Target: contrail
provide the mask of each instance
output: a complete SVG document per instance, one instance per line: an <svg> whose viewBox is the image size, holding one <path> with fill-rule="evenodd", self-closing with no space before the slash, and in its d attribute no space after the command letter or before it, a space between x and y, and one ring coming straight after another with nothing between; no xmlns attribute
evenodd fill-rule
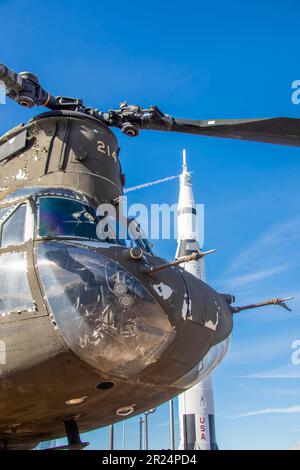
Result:
<svg viewBox="0 0 300 470"><path fill-rule="evenodd" d="M179 178L180 175L173 175L175 176L171 176L161 179L151 182L146 183L132 187L131 187L124 189L124 193L126 193L134 191L140 189L146 188L151 186L169 181L174 179Z"/></svg>

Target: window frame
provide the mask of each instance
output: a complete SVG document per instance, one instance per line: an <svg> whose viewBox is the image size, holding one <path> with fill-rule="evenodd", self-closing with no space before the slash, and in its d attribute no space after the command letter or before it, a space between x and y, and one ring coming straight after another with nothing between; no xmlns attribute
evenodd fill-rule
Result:
<svg viewBox="0 0 300 470"><path fill-rule="evenodd" d="M28 245L29 240L33 242L35 225L33 199L26 197L12 201L8 201L0 205L1 209L6 209L6 211L0 220L0 255L7 255L20 253L24 254L25 264L25 271L26 283L28 287L31 300L31 306L22 310L11 310L0 314L0 324L14 322L19 318L23 320L40 316L45 315L45 312L39 312L32 289L29 272L29 268L31 256L31 249ZM3 228L5 224L14 213L18 210L20 206L25 206L24 231L23 241L19 243L2 245Z"/></svg>
<svg viewBox="0 0 300 470"><path fill-rule="evenodd" d="M22 319L24 315L29 314L29 318L31 318L33 313L35 316L37 312L37 306L35 302L28 274L28 255L27 250L18 248L10 251L4 250L0 250L0 256L6 256L18 254L24 255L24 274L26 281L26 285L28 288L28 292L30 296L31 300L31 307L23 309L14 310L10 310L0 313L0 324L1 320L8 321L6 320L15 321L15 316L22 314Z"/></svg>
<svg viewBox="0 0 300 470"><path fill-rule="evenodd" d="M26 243L33 235L34 225L34 221L31 216L29 219L28 200L23 200L14 204L0 207L4 209L6 206L8 209L6 213L0 220L0 249L6 250L12 247L17 247L22 245ZM5 245L2 244L3 230L5 224L14 214L21 206L25 206L24 227L23 242L5 244Z"/></svg>

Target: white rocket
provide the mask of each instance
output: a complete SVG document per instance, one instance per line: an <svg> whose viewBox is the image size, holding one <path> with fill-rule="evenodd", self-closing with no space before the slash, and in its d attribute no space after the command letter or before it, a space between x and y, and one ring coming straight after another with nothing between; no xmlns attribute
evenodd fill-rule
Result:
<svg viewBox="0 0 300 470"><path fill-rule="evenodd" d="M178 397L179 403L179 414L180 436L179 449L189 450L218 450L216 441L214 417L214 404L212 382L210 374L211 370L221 362L228 348L228 341L225 341L210 350L198 367L199 373L197 383L191 388L187 390ZM177 247L176 258L189 254L202 248L203 240L199 243L197 236L197 218L196 207L192 187L192 181L191 174L187 171L186 152L187 151L183 150L183 171L180 177L180 188L178 208L178 243ZM182 266L189 272L205 282L205 265L204 258L183 264Z"/></svg>

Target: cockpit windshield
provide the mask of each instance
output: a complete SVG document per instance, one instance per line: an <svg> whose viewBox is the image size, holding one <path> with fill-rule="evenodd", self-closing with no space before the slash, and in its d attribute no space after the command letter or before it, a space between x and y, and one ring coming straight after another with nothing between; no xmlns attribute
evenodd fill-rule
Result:
<svg viewBox="0 0 300 470"><path fill-rule="evenodd" d="M128 247L138 246L148 253L153 254L151 245L142 235L138 237L131 234L130 226L132 222L128 223L124 218L121 223L112 218L102 217L97 216L94 208L81 201L69 198L56 196L40 196L38 200L39 210L39 236L43 238L58 238L56 237L85 239L107 243L121 245Z"/></svg>
<svg viewBox="0 0 300 470"><path fill-rule="evenodd" d="M58 236L68 237L85 238L97 240L96 229L97 221L88 206L78 201L70 199L58 197L39 197L39 235L42 237L60 237Z"/></svg>

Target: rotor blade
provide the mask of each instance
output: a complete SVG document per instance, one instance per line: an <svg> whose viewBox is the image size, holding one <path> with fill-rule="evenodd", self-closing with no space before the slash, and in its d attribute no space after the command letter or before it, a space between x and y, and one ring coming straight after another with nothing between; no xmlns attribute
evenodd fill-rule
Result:
<svg viewBox="0 0 300 470"><path fill-rule="evenodd" d="M168 130L174 132L178 132L208 136L269 143L300 147L300 119L279 117L280 118L250 119L222 120L194 120L173 118L172 122L167 128L165 127L161 130Z"/></svg>
<svg viewBox="0 0 300 470"><path fill-rule="evenodd" d="M51 109L56 109L57 99L41 87L37 76L29 72L25 72L17 73L7 67L3 64L0 64L0 79L6 86L8 96L19 104L26 107L43 106L47 107Z"/></svg>
<svg viewBox="0 0 300 470"><path fill-rule="evenodd" d="M4 82L7 88L12 90L16 92L18 92L22 89L23 83L23 81L21 77L16 73L7 67L3 64L0 64L0 80Z"/></svg>

